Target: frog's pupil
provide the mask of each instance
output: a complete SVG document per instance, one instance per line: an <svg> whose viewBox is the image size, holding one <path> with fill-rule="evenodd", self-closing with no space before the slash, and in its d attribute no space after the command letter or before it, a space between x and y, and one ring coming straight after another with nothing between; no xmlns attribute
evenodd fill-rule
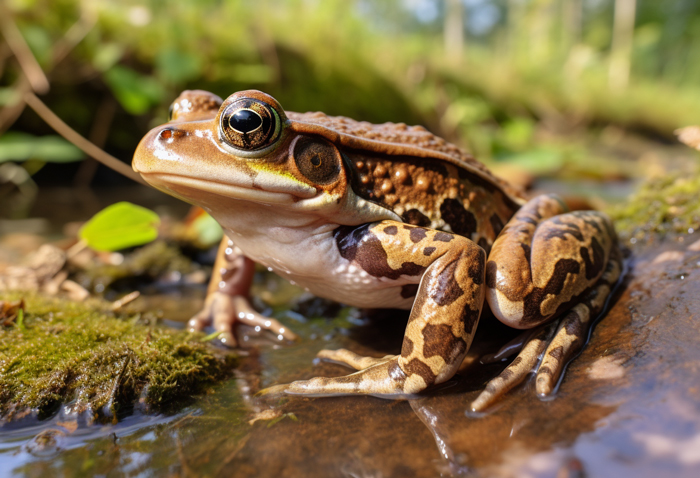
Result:
<svg viewBox="0 0 700 478"><path fill-rule="evenodd" d="M242 109L233 113L230 118L229 121L230 126L237 131L244 134L252 132L261 126L264 120L256 112L246 109Z"/></svg>
<svg viewBox="0 0 700 478"><path fill-rule="evenodd" d="M314 155L310 160L312 165L316 167L317 167L321 164L321 160L319 156L320 155Z"/></svg>

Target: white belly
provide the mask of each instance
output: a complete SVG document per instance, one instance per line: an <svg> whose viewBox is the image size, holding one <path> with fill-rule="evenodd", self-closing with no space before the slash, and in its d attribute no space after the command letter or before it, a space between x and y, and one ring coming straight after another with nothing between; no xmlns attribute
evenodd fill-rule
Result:
<svg viewBox="0 0 700 478"><path fill-rule="evenodd" d="M228 235L245 254L253 260L271 269L282 277L295 283L316 295L352 306L367 308L394 308L411 309L414 299L401 297L401 289L403 285L417 283L421 277L407 276L394 280L372 276L356 264L345 259L340 255L334 238L331 232L300 237L295 241L280 242L269 236L252 238L238 235L234 232L227 231Z"/></svg>

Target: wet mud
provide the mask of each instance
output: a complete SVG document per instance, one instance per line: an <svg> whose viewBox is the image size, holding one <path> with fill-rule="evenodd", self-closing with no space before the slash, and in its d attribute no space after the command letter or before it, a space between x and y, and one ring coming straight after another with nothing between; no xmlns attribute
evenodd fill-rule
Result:
<svg viewBox="0 0 700 478"><path fill-rule="evenodd" d="M629 261L629 271L603 319L596 325L586 349L570 363L555 398L544 401L536 397L532 379L516 389L483 414L469 413L469 403L508 362L481 365L477 357L494 351L513 336L513 332L485 316L465 368L450 382L413 400L387 400L371 397L307 398L254 396L261 388L298 379L345 374L349 369L336 364L313 362L314 353L323 348L345 347L361 354L380 356L398 352L406 316L393 310L372 318L347 309L326 311L335 319L303 319L304 307L291 312L277 307L274 314L303 338L290 346L274 346L251 335L251 342L260 344L250 348L236 376L176 416L134 415L115 425L89 426L65 409L51 419L28 428L0 429L0 468L25 476L153 475L158 476L307 477L410 477L459 476L492 477L614 477L700 476L700 241L698 234L635 251ZM325 309L317 304L312 312L323 314Z"/></svg>

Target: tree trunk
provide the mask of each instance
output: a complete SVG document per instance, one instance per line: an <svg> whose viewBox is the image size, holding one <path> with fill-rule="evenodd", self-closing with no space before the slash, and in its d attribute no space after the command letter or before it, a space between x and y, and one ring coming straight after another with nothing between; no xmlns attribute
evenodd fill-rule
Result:
<svg viewBox="0 0 700 478"><path fill-rule="evenodd" d="M464 39L464 8L461 0L445 0L444 35L445 51L447 55L452 61L461 62L463 53Z"/></svg>
<svg viewBox="0 0 700 478"><path fill-rule="evenodd" d="M610 57L609 72L609 87L615 91L622 91L628 86L630 74L632 50L636 11L636 0L616 0L615 5L613 34Z"/></svg>

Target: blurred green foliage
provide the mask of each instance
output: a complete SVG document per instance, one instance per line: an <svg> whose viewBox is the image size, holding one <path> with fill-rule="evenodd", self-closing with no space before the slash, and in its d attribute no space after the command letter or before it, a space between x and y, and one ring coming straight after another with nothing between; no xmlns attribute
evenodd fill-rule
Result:
<svg viewBox="0 0 700 478"><path fill-rule="evenodd" d="M420 124L468 149L484 161L510 162L536 175L556 175L567 168L605 177L587 163L588 131L594 135L608 122L670 140L674 128L700 121L700 5L683 0L463 0L460 19L463 37L457 44L447 36L446 0L323 1L313 0L218 1L152 0L6 0L5 7L50 80L51 92L43 98L57 114L86 137L102 139L100 146L127 161L141 136L151 126L166 120L169 103L184 88L207 89L223 97L242 89L259 88L273 95L290 111L318 110L375 122L391 121ZM7 109L19 100L14 90L20 86L21 69L4 43L0 57L0 104ZM627 2L637 6L630 34L619 29L615 5ZM23 114L13 128L36 134L48 132L33 115ZM12 125L0 116L0 132ZM114 112L106 106L116 99L120 107ZM576 140L561 140L574 133ZM613 167L612 176L622 174Z"/></svg>

